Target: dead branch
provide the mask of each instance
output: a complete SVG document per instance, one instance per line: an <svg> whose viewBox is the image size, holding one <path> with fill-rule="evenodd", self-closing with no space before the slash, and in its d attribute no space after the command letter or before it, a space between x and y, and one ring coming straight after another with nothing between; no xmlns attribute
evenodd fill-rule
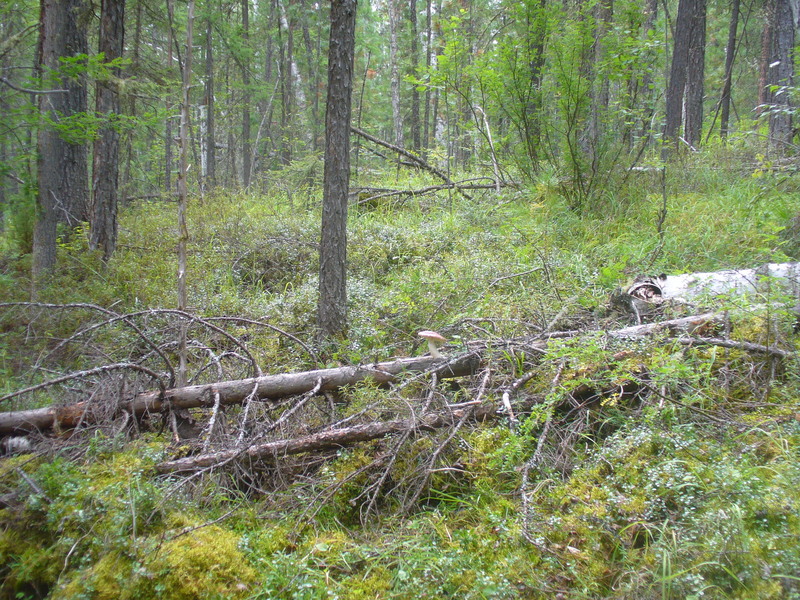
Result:
<svg viewBox="0 0 800 600"><path fill-rule="evenodd" d="M238 404L245 400L255 388L255 396L263 400L272 400L302 394L314 388L318 380L323 381L319 391L332 390L367 379L383 384L394 382L403 372L436 372L441 377L449 378L469 375L476 369L479 361L476 355L467 355L445 362L429 357L401 359L390 362L325 369L296 373L272 375L142 393L121 404L120 408L136 416L173 409L182 409L214 406L214 392L219 392L221 405ZM82 402L63 408L50 407L14 412L0 413L0 435L20 431L49 429L55 425L67 428L74 427L77 422L77 415L83 415L86 409L86 403ZM48 385L117 368L125 368L129 363L123 363L124 367L113 365L79 373L48 383ZM44 386L44 384L9 394L4 399L31 392ZM127 366L157 377L155 373L138 365Z"/></svg>
<svg viewBox="0 0 800 600"><path fill-rule="evenodd" d="M355 126L351 126L351 131L369 141L387 148L408 159L421 168L435 175L444 181L450 186L455 187L466 199L471 199L469 195L462 191L445 173L428 163L420 157L404 149L371 135Z"/></svg>
<svg viewBox="0 0 800 600"><path fill-rule="evenodd" d="M199 407L213 407L215 393L219 392L221 405L238 404L250 397L262 400L272 400L305 394L316 386L319 379L323 382L318 390L322 393L369 378L379 384L393 383L402 372L434 372L445 378L466 376L475 372L480 362L478 353L470 353L445 362L428 357L400 359L390 362L325 369L287 374L281 374L140 393L130 400L121 404L118 410L125 411L136 417L151 413ZM75 426L87 410L87 404L82 402L65 407L55 407L0 413L0 435L21 431L49 429L54 426L69 428ZM605 333L611 338L633 338L661 333L682 336L706 333L724 325L724 314L707 313L657 323L633 326ZM0 401L31 392L47 386L111 370L127 368L147 373L164 385L157 374L144 367L130 363L121 363L74 374L9 394ZM783 357L794 356L790 352L748 343L699 337L694 343L709 343ZM544 339L524 340L528 349L546 352L549 337L558 337L554 334L546 334ZM691 342L680 339L682 344Z"/></svg>
<svg viewBox="0 0 800 600"><path fill-rule="evenodd" d="M306 344L302 340L278 327L265 322L238 317L208 317L206 321L224 321L251 324L270 329L290 339L302 347L309 355L315 363L320 363L319 359L316 353Z"/></svg>
<svg viewBox="0 0 800 600"><path fill-rule="evenodd" d="M489 190L497 188L496 184L485 184L467 183L462 181L460 182L454 182L441 185L434 185L421 188L407 190L383 188L357 188L349 193L350 196L354 196L359 198L357 204L360 206L374 202L383 198L408 196L413 197L422 196L439 191L451 189L466 190ZM518 185L514 183L501 182L498 187L515 187Z"/></svg>
<svg viewBox="0 0 800 600"><path fill-rule="evenodd" d="M450 425L463 416L464 410L424 413L417 418L371 423L340 429L330 429L310 435L292 439L285 439L251 446L244 451L230 450L195 456L161 463L155 467L159 473L189 472L217 465L239 455L242 460L271 462L285 456L307 452L318 451L345 447L357 443L381 438L391 434L436 429Z"/></svg>
<svg viewBox="0 0 800 600"><path fill-rule="evenodd" d="M374 483L363 491L358 497L354 499L357 502L362 496L371 495L366 507L361 516L362 522L365 522L375 507L381 490L388 479L393 469L394 465L400 454L400 450L413 432L413 429L407 429L403 433L395 442L390 453L391 457L380 478ZM426 402L421 411L423 415L428 412L435 395L438 382L438 378L434 375L431 382ZM413 416L413 407L409 407L412 411Z"/></svg>
<svg viewBox="0 0 800 600"><path fill-rule="evenodd" d="M680 344L690 346L709 345L764 354L780 358L787 358L795 356L795 352L783 350L776 348L748 342L743 342L719 338L693 337L680 337L675 340Z"/></svg>

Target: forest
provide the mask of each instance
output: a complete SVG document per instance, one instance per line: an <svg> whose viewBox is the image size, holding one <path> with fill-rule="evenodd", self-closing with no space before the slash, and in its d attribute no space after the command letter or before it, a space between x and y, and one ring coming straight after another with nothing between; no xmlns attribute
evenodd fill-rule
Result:
<svg viewBox="0 0 800 600"><path fill-rule="evenodd" d="M795 58L799 0L5 0L0 3L0 599L387 599L391 598L674 599L799 599L800 593L800 193Z"/></svg>

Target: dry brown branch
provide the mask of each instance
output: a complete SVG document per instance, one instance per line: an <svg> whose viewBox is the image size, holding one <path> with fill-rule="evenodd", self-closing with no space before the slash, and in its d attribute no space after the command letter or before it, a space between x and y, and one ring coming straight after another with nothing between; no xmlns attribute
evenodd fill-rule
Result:
<svg viewBox="0 0 800 600"><path fill-rule="evenodd" d="M379 479L373 484L364 490L355 500L356 501L367 494L370 498L365 510L362 511L361 518L362 522L365 522L374 509L380 494L393 469L395 463L400 454L400 450L406 442L414 429L408 429L394 442L390 459ZM438 381L438 377L434 374L432 378L426 402L422 409L423 415L427 412L434 398ZM412 413L412 419L415 418L413 407L409 405Z"/></svg>
<svg viewBox="0 0 800 600"><path fill-rule="evenodd" d="M307 352L314 362L318 364L320 361L316 353L306 344L302 340L278 327L265 322L237 317L210 317L205 319L208 321L224 321L251 324L270 329L290 339L302 347Z"/></svg>
<svg viewBox="0 0 800 600"><path fill-rule="evenodd" d="M296 438L279 440L251 446L243 451L239 450L229 450L179 459L162 463L156 466L156 470L160 473L190 472L219 465L224 462L238 458L255 462L265 461L272 462L286 456L302 453L341 448L357 443L381 438L391 434L438 429L452 424L464 414L463 410L419 414L419 418L413 418L364 424L341 429L329 429L309 435Z"/></svg>
<svg viewBox="0 0 800 600"><path fill-rule="evenodd" d="M522 504L523 520L523 535L529 542L533 543L533 539L530 533L530 522L531 518L529 485L530 481L530 472L537 466L540 461L543 448L552 423L553 411L550 410L543 428L539 435L535 451L522 467L522 479L520 487L520 492ZM551 395L555 392L567 362L563 360L560 362L555 375L551 383L550 390Z"/></svg>
<svg viewBox="0 0 800 600"><path fill-rule="evenodd" d="M491 370L487 369L484 374L475 399L470 405L460 409L463 414L450 431L446 437L438 446L431 455L429 459L421 480L418 484L414 493L410 499L405 502L405 510L410 510L416 503L426 488L431 474L434 470L437 460L441 454L462 427L473 414L477 407L481 404L491 376Z"/></svg>
<svg viewBox="0 0 800 600"><path fill-rule="evenodd" d="M354 126L350 126L350 130L354 133L373 143L389 149L410 160L420 168L433 174L449 185L454 186L467 200L471 200L470 196L462 190L442 171L431 165L415 154L379 138L369 134L365 131Z"/></svg>
<svg viewBox="0 0 800 600"><path fill-rule="evenodd" d="M358 188L350 192L349 196L358 198L357 204L360 206L369 205L384 198L399 197L418 197L437 192L451 189L464 190L487 190L496 189L496 184L486 184L468 183L468 180L438 185L427 186L422 188L404 190L400 189L378 188ZM500 187L515 187L518 184L500 183Z"/></svg>

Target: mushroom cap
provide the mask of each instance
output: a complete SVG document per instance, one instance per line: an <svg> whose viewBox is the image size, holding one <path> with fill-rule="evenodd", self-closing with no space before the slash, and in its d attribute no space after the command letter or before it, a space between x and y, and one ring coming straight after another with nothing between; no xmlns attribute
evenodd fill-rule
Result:
<svg viewBox="0 0 800 600"><path fill-rule="evenodd" d="M429 330L423 330L418 333L418 336L427 340L438 343L443 343L447 341L447 339L437 332Z"/></svg>

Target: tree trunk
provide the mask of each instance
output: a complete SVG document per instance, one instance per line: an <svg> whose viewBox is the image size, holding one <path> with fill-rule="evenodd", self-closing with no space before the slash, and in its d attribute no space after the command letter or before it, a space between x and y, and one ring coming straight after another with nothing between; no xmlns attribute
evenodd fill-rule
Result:
<svg viewBox="0 0 800 600"><path fill-rule="evenodd" d="M131 183L132 179L131 173L131 169L134 150L134 131L129 129L126 133L125 140L125 167L122 179L121 190L121 202L125 202L132 187ZM142 25L142 2L137 2L134 26L134 37L132 47L132 58L130 67L130 71L134 74L138 74L140 69L140 56ZM135 119L138 115L135 95L131 94L128 99L128 113L132 119ZM154 143L154 136L149 132L146 139L150 143Z"/></svg>
<svg viewBox="0 0 800 600"><path fill-rule="evenodd" d="M421 150L423 158L427 158L427 152L430 146L431 134L431 111L432 97L431 86L427 85L425 90L422 141L422 145ZM425 59L426 69L429 73L432 64L433 56L433 39L432 16L432 0L426 0L426 54Z"/></svg>
<svg viewBox="0 0 800 600"><path fill-rule="evenodd" d="M318 62L314 56L314 48L312 43L309 25L309 16L313 11L304 10L300 23L306 57L307 71L307 87L309 96L311 120L309 130L312 151L316 153L319 144L321 140L318 140L319 134L318 104L319 91L317 87L319 66ZM304 3L301 0L301 3L305 9Z"/></svg>
<svg viewBox="0 0 800 600"><path fill-rule="evenodd" d="M331 6L326 119L326 140L324 170L323 208L321 234L318 321L319 334L323 338L332 338L345 335L347 330L346 255L347 238L346 231L348 192L350 169L350 131L356 15L356 0L332 0Z"/></svg>
<svg viewBox="0 0 800 600"><path fill-rule="evenodd" d="M768 85L773 86L775 91L771 94L771 105L769 119L769 143L772 149L779 154L784 154L792 142L793 136L791 109L791 92L789 88L793 85L793 71L794 25L791 7L789 0L772 0L773 5L772 50L769 73Z"/></svg>
<svg viewBox="0 0 800 600"><path fill-rule="evenodd" d="M706 0L694 0L689 45L687 76L685 94L685 139L690 146L696 149L699 145L702 135L703 113L704 78L705 45L706 31Z"/></svg>
<svg viewBox="0 0 800 600"><path fill-rule="evenodd" d="M526 16L528 23L536 26L529 28L528 47L528 70L530 78L530 92L526 101L523 115L527 153L533 173L538 171L541 145L541 125L543 104L542 89L544 75L545 57L544 53L548 32L547 27L546 0L541 0L526 10Z"/></svg>
<svg viewBox="0 0 800 600"><path fill-rule="evenodd" d="M172 136L172 101L167 91L165 106L166 111L165 136L164 144L165 148L164 153L164 186L167 197L171 197L172 191L172 147L173 143ZM169 24L167 38L167 71L171 72L173 65L174 33L174 0L167 0L168 24Z"/></svg>
<svg viewBox="0 0 800 600"><path fill-rule="evenodd" d="M720 136L723 141L727 139L729 132L729 121L731 98L732 76L733 67L736 49L736 44L740 4L740 0L733 0L729 27L728 38L726 46L725 78L720 103L721 112L720 123Z"/></svg>
<svg viewBox="0 0 800 600"><path fill-rule="evenodd" d="M409 16L411 32L411 67L410 65L411 76L416 79L419 75L418 25L417 22L417 0L410 0L409 11ZM417 84L412 86L411 103L410 129L412 138L412 150L418 154L421 148L420 128L420 97Z"/></svg>
<svg viewBox="0 0 800 600"><path fill-rule="evenodd" d="M245 188L249 187L251 179L251 156L250 105L251 100L249 64L243 60L242 69L243 95L242 130L242 183ZM242 0L241 8L242 14L243 41L246 50L249 50L249 8L250 0Z"/></svg>
<svg viewBox="0 0 800 600"><path fill-rule="evenodd" d="M205 99L204 104L206 108L205 142L203 150L206 156L206 168L204 176L204 188L209 189L216 184L215 138L214 89L214 67L212 38L212 24L210 16L206 22L205 74Z"/></svg>
<svg viewBox="0 0 800 600"><path fill-rule="evenodd" d="M393 125L393 142L399 147L403 147L403 127L400 103L400 76L398 51L399 5L400 0L389 0L387 4L390 35L389 37L390 83L390 89Z"/></svg>
<svg viewBox="0 0 800 600"><path fill-rule="evenodd" d="M77 139L70 141L52 127L43 122L38 131L38 184L37 217L34 229L34 241L32 270L35 277L53 268L56 260L56 227L59 222L66 223L70 228L87 219L88 197L88 169L86 143L79 132L75 132ZM83 0L41 0L40 6L39 67L44 87L66 90L62 93L43 94L39 96L39 112L43 116L56 122L87 112L87 96L85 76L81 75L74 79L59 76L60 58L86 54L88 49L85 27L81 22L85 5Z"/></svg>
<svg viewBox="0 0 800 600"><path fill-rule="evenodd" d="M188 7L186 33L186 46L182 69L182 92L180 134L180 164L178 186L179 197L178 206L178 261L177 288L178 310L185 311L187 307L187 258L188 228L186 218L188 199L188 188L187 184L188 170L190 99L193 39L194 0L189 0ZM187 333L186 324L182 321L179 333L179 369L177 379L179 387L186 384L187 342L186 337Z"/></svg>
<svg viewBox="0 0 800 600"><path fill-rule="evenodd" d="M278 0L278 13L280 21L279 32L285 31L286 35L285 46L281 44L281 78L282 100L281 127L282 131L281 148L281 161L284 166L290 164L292 159L292 142L295 138L295 133L292 129L294 118L295 95L293 74L294 54L294 39L292 27L282 5Z"/></svg>
<svg viewBox="0 0 800 600"><path fill-rule="evenodd" d="M93 196L91 216L90 249L102 249L104 261L108 261L115 250L117 235L118 180L119 168L119 143L120 135L115 122L116 117L120 111L120 104L117 81L121 76L121 68L112 68L108 81L98 81L96 95L96 108L98 115L107 120L94 144L93 181ZM122 57L124 45L124 0L101 0L100 28L98 46L99 51L103 53L105 63Z"/></svg>
<svg viewBox="0 0 800 600"><path fill-rule="evenodd" d="M764 25L761 37L761 53L759 65L758 100L758 105L755 112L760 116L771 101L772 95L770 89L770 64L772 59L773 29L775 2L768 0L764 2Z"/></svg>
<svg viewBox="0 0 800 600"><path fill-rule="evenodd" d="M675 148L683 119L684 94L687 80L687 71L689 67L689 52L693 18L695 14L695 5L699 0L679 0L678 10L675 28L674 44L669 82L666 93L666 109L664 133L664 156L668 154L669 150Z"/></svg>

